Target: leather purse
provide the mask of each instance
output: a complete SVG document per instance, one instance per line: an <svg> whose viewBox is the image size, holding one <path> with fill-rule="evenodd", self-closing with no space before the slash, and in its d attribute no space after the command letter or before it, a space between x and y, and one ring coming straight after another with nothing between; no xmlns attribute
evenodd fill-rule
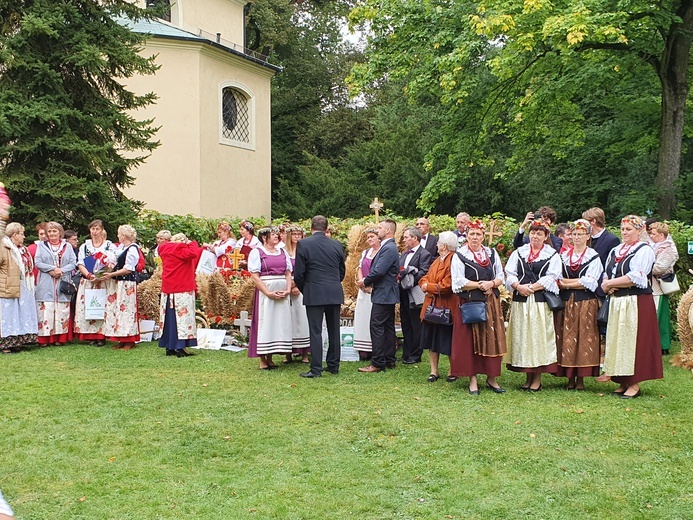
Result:
<svg viewBox="0 0 693 520"><path fill-rule="evenodd" d="M436 306L437 298L435 295L432 304L427 307L424 313L423 322L429 324L451 326L453 322L451 310L448 308Z"/></svg>
<svg viewBox="0 0 693 520"><path fill-rule="evenodd" d="M59 286L59 292L69 296L73 296L77 293L77 289L71 278L69 279L64 279L60 281Z"/></svg>
<svg viewBox="0 0 693 520"><path fill-rule="evenodd" d="M555 312L556 311L562 310L565 308L565 304L563 300L557 295L553 293L548 291L544 291L544 296L545 300L549 307L551 311Z"/></svg>
<svg viewBox="0 0 693 520"><path fill-rule="evenodd" d="M680 287L676 275L673 273L670 274L658 279L660 286L661 290L664 295L669 295L680 291Z"/></svg>
<svg viewBox="0 0 693 520"><path fill-rule="evenodd" d="M486 301L471 301L460 305L460 307L462 318L462 322L465 324L482 323L487 321L486 305Z"/></svg>
<svg viewBox="0 0 693 520"><path fill-rule="evenodd" d="M597 315L597 320L598 324L604 327L608 324L610 297L607 297L602 303Z"/></svg>

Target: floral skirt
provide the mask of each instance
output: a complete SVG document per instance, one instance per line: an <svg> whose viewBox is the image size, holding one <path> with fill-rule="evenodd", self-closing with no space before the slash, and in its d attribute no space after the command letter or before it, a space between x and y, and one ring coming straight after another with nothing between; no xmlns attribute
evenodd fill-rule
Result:
<svg viewBox="0 0 693 520"><path fill-rule="evenodd" d="M72 339L72 335L70 329L70 302L36 302L36 306L38 319L38 344L46 344L59 342L64 343Z"/></svg>
<svg viewBox="0 0 693 520"><path fill-rule="evenodd" d="M114 285L110 287L107 294L106 309L103 331L104 336L114 341L125 342L136 342L140 340L139 329L139 319L137 306L136 281L117 281Z"/></svg>
<svg viewBox="0 0 693 520"><path fill-rule="evenodd" d="M74 331L75 335L81 340L104 340L105 336L103 331L105 320L89 320L85 319L86 304L85 299L86 289L106 289L108 295L114 291L115 281L111 280L95 280L93 281L82 278L79 285L77 294L76 303Z"/></svg>

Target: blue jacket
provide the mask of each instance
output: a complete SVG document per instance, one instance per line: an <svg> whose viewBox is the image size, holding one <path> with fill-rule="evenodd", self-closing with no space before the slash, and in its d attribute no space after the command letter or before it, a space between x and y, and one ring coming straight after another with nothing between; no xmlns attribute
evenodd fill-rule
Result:
<svg viewBox="0 0 693 520"><path fill-rule="evenodd" d="M371 298L372 303L381 304L395 304L399 302L399 290L397 278L399 271L399 254L398 249L393 239L387 239L382 245L372 262L371 270L364 280L364 285L373 287Z"/></svg>

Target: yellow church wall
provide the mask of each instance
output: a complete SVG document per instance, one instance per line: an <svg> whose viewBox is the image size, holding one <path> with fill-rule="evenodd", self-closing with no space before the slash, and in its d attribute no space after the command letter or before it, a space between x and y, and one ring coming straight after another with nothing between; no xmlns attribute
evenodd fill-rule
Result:
<svg viewBox="0 0 693 520"><path fill-rule="evenodd" d="M201 182L200 186L201 198L204 203L203 214L214 217L226 215L245 217L270 216L271 210L271 144L270 89L271 71L254 66L242 59L214 49L204 48L200 63L200 113L210 123L200 127L200 160ZM221 113L222 89L226 86L245 92L250 98L251 126L251 141L249 145L227 144L221 135L222 122Z"/></svg>
<svg viewBox="0 0 693 520"><path fill-rule="evenodd" d="M178 25L182 29L197 33L198 28L212 34L221 33L221 38L239 45L241 51L244 41L244 19L243 10L246 2L235 0L181 0L182 24Z"/></svg>
<svg viewBox="0 0 693 520"><path fill-rule="evenodd" d="M132 172L137 182L125 191L127 196L144 201L146 208L172 214L191 214L208 217L232 215L247 217L269 216L271 212L271 150L270 83L273 72L223 50L202 43L154 38L147 43L143 55L157 54L157 62L161 67L155 76L131 78L127 85L137 93L156 92L159 97L155 105L135 114L138 119L155 117L154 126L162 126L156 136L162 143L144 163ZM230 86L246 93L251 98L251 143L228 144L221 136L221 99L223 86Z"/></svg>
<svg viewBox="0 0 693 520"><path fill-rule="evenodd" d="M159 98L155 104L133 114L137 119L155 118L153 125L161 127L154 138L162 143L143 163L131 172L135 179L135 184L124 191L128 197L145 202L145 207L169 214L191 214L202 215L199 172L200 154L200 102L199 84L200 78L198 72L200 59L199 44L188 44L177 41L174 49L167 41L154 39L149 41L143 51L144 55L158 54L156 62L161 66L155 76L138 76L128 79L127 86L137 93L155 92Z"/></svg>

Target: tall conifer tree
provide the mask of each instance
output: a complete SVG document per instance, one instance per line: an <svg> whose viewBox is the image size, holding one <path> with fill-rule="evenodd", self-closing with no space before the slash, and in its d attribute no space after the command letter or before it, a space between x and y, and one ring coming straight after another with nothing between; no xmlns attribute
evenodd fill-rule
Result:
<svg viewBox="0 0 693 520"><path fill-rule="evenodd" d="M123 86L124 80L137 74L152 74L157 69L153 58L138 54L147 36L132 32L121 20L136 20L149 16L149 12L126 0L0 0L0 176L7 186L14 203L12 218L29 225L42 220L57 220L68 226L84 230L91 218L101 218L110 226L130 221L139 203L127 199L121 190L132 183L130 169L140 163L159 144L153 138L155 131L151 120L137 121L135 111L152 103L157 98L153 93L138 96Z"/></svg>

